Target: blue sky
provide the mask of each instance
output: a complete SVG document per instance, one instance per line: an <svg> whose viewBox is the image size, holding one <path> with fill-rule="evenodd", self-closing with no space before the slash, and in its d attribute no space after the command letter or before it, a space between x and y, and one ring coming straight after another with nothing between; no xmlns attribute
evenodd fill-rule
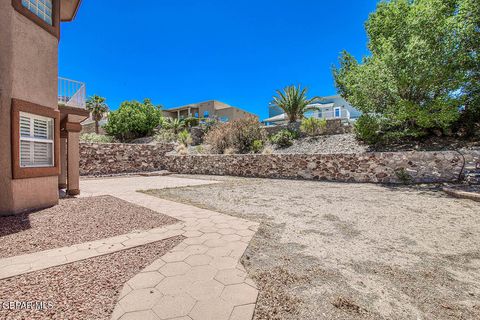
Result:
<svg viewBox="0 0 480 320"><path fill-rule="evenodd" d="M330 67L337 62L340 51L346 49L358 58L368 54L364 25L369 13L375 9L377 0L338 0L334 1L302 0L293 1L277 0L200 1L188 0L84 0L74 23L63 23L59 55L59 76L87 82L87 95L97 94L106 97L111 110L117 109L121 101L151 98L153 103L162 105L166 108L213 99L237 106L265 118L268 113L268 104L275 90L290 84L300 83L310 88L310 95L333 95L335 91Z"/></svg>

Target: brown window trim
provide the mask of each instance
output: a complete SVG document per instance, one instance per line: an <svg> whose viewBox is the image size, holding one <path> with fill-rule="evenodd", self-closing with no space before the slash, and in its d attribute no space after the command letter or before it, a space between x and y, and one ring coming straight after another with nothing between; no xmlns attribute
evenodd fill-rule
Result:
<svg viewBox="0 0 480 320"><path fill-rule="evenodd" d="M52 26L37 16L27 8L22 5L22 0L12 0L12 5L16 11L23 15L41 27L45 30L53 35L59 40L60 34L60 0L52 0Z"/></svg>
<svg viewBox="0 0 480 320"><path fill-rule="evenodd" d="M18 99L12 99L11 121L12 153L12 175L13 179L20 179L51 176L58 176L60 173L60 112L52 108L43 106L22 100ZM24 112L36 115L52 118L54 119L54 167L20 167L20 128L19 128L20 112Z"/></svg>

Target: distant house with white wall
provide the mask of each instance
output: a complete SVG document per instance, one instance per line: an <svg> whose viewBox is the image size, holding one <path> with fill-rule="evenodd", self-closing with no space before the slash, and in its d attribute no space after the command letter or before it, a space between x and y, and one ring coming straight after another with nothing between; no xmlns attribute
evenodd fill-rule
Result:
<svg viewBox="0 0 480 320"><path fill-rule="evenodd" d="M312 105L318 109L316 110L309 111L304 115L307 117L313 117L323 119L339 119L347 121L355 121L361 114L361 112L355 108L339 95L322 97L320 102ZM267 125L276 125L288 123L288 118L284 112L279 108L275 106L269 106L269 117L261 121Z"/></svg>

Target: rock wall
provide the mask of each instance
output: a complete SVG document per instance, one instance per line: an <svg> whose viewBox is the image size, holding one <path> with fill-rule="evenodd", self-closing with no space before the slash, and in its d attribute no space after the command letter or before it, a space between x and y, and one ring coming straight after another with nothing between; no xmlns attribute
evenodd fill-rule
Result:
<svg viewBox="0 0 480 320"><path fill-rule="evenodd" d="M165 155L167 152L172 151L174 147L172 144L154 145L139 144L93 143L80 143L80 175L105 175L159 170L164 169Z"/></svg>
<svg viewBox="0 0 480 320"><path fill-rule="evenodd" d="M80 175L104 175L150 171L165 169L176 173L222 175L253 177L319 180L350 182L400 183L412 182L416 183L449 182L457 181L462 175L468 176L472 183L480 172L480 150L475 150L430 152L417 151L409 152L384 152L352 154L278 154L264 155L258 154L236 155L197 155L179 156L165 154L175 147L171 144L156 145L134 144L114 144L80 143Z"/></svg>
<svg viewBox="0 0 480 320"><path fill-rule="evenodd" d="M467 152L463 151L462 154L465 160L465 164L463 172L464 172L464 178L465 182L472 184L480 184L480 151L469 151Z"/></svg>
<svg viewBox="0 0 480 320"><path fill-rule="evenodd" d="M170 171L178 173L222 175L274 178L321 180L349 182L404 183L411 182L416 183L449 182L458 180L465 166L463 156L454 151L445 151L441 152L394 152L378 153L317 155L294 154L248 155L209 155L169 156L165 157L165 168ZM470 158L472 163L480 163L480 152L468 152L466 158Z"/></svg>

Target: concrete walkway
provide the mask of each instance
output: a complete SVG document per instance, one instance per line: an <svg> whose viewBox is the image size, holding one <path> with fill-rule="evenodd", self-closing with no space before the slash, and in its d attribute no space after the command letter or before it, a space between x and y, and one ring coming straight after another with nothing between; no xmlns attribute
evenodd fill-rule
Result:
<svg viewBox="0 0 480 320"><path fill-rule="evenodd" d="M155 189L193 185L209 184L213 181L169 177L147 177L115 178L81 181L82 196L111 195L183 221L179 232L187 238L176 247L127 282L124 286L111 319L133 319L144 320L151 319L218 320L227 319L236 320L252 318L258 293L254 283L249 279L245 270L239 261L258 226L257 223L237 218L216 212L156 198L136 191L140 189Z"/></svg>

